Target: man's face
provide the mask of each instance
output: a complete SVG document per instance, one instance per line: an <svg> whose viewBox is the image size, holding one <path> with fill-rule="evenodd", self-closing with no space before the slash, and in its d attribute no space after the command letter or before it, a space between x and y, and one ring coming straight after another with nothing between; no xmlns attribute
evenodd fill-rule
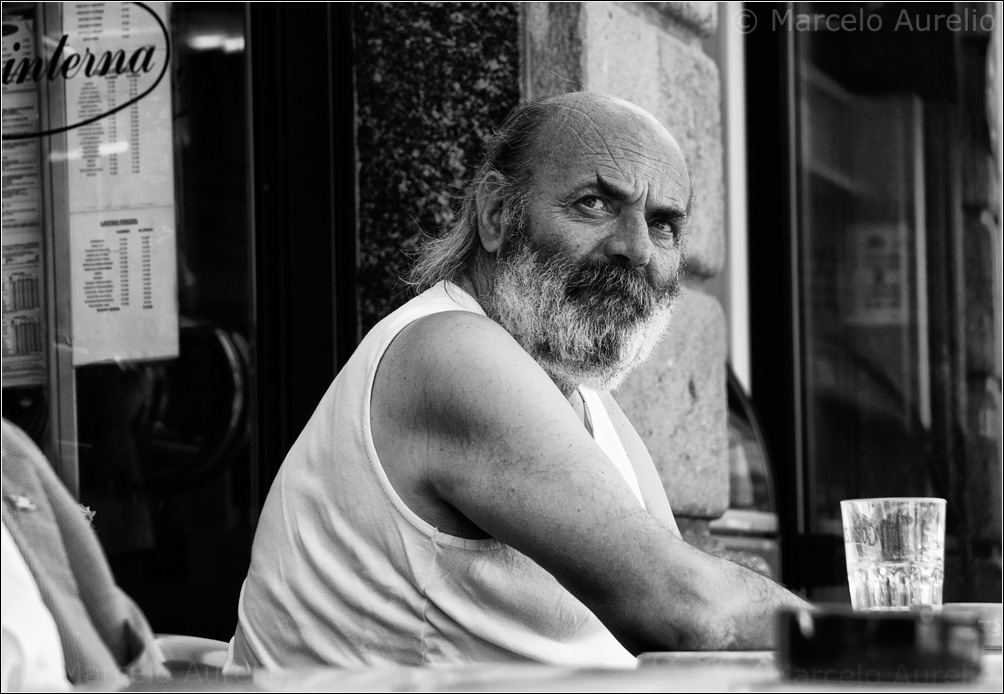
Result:
<svg viewBox="0 0 1004 694"><path fill-rule="evenodd" d="M532 173L532 190L527 209L530 218L529 241L562 248L572 259L641 268L657 288L676 277L683 262L683 246L692 188L686 163L678 147L662 126L646 112L623 103L587 102L579 108L567 108L546 127L539 137L541 156Z"/></svg>
<svg viewBox="0 0 1004 694"><path fill-rule="evenodd" d="M540 133L541 157L532 174L532 184L519 225L507 231L507 239L498 252L494 286L485 308L489 315L503 325L563 389L581 384L600 389L616 387L632 368L646 357L665 330L679 285L691 185L685 163L675 143L652 118L619 105L587 109L569 109Z"/></svg>

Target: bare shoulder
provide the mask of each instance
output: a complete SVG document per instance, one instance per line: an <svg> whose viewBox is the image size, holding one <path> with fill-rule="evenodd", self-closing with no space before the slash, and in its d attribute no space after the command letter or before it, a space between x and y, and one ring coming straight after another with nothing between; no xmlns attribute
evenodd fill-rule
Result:
<svg viewBox="0 0 1004 694"><path fill-rule="evenodd" d="M403 330L388 349L388 354L405 351L422 359L427 366L435 368L444 363L451 363L468 358L481 358L494 356L495 354L520 353L529 358L510 335L499 325L485 316L467 311L456 310L436 313L416 320Z"/></svg>
<svg viewBox="0 0 1004 694"><path fill-rule="evenodd" d="M573 437L575 420L568 402L535 361L496 323L476 313L452 311L428 315L405 328L390 345L378 367L371 403L371 429L378 456L394 488L410 508L428 522L449 533L469 537L482 537L493 531L473 519L469 509L460 509L477 496L471 487L487 489L507 467L544 449L542 442L550 432L563 428Z"/></svg>
<svg viewBox="0 0 1004 694"><path fill-rule="evenodd" d="M458 438L465 446L464 455L470 466L476 452L483 450L485 455L511 445L507 440L516 431L534 440L558 420L563 428L578 423L566 399L542 369L503 328L486 317L469 312L449 311L424 317L405 328L389 347L378 369L373 402L374 410L395 421L399 435L422 438L421 445L434 445L450 450ZM453 470L449 456L439 456L432 463L444 462L447 474Z"/></svg>
<svg viewBox="0 0 1004 694"><path fill-rule="evenodd" d="M428 424L428 416L458 407L470 407L473 401L490 400L490 394L529 388L538 397L541 390L560 396L559 392L536 363L501 326L484 316L466 311L447 311L424 317L407 326L390 345L379 367L378 376L381 386L395 393L405 407L410 407L414 398L419 398L424 407L420 410L410 409L413 414L422 416L422 424Z"/></svg>

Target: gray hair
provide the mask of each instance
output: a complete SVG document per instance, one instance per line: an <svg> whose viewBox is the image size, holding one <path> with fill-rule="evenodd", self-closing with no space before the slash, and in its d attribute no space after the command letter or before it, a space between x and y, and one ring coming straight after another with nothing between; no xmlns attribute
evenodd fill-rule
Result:
<svg viewBox="0 0 1004 694"><path fill-rule="evenodd" d="M530 188L533 173L531 167L536 155L536 135L549 118L560 109L554 98L547 100L523 102L511 111L496 133L485 142L483 161L464 190L455 219L438 237L428 236L422 242L406 281L419 293L443 280L455 282L472 275L484 266L488 255L480 241L476 193L484 186L492 186L494 193L500 196L502 208L501 219L503 230L520 227L525 219L526 198Z"/></svg>

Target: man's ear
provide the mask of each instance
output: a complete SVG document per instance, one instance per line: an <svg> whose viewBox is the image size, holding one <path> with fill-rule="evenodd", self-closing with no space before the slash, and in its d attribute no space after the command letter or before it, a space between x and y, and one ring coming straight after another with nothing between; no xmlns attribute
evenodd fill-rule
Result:
<svg viewBox="0 0 1004 694"><path fill-rule="evenodd" d="M475 192L479 236L482 244L486 251L493 253L497 252L503 240L502 213L502 197L501 192L504 188L502 176L497 172L493 171L488 173Z"/></svg>

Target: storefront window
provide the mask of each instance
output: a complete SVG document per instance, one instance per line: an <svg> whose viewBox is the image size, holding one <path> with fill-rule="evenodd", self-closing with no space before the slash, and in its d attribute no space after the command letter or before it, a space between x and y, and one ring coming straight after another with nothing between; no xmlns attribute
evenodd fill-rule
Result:
<svg viewBox="0 0 1004 694"><path fill-rule="evenodd" d="M120 583L139 603L157 630L228 638L259 504L250 433L254 420L254 306L246 36L244 4L70 3L5 3L3 13L3 258L3 413L40 443L68 487L94 512L93 523Z"/></svg>
<svg viewBox="0 0 1004 694"><path fill-rule="evenodd" d="M783 30L793 34L794 62L797 245L804 415L806 532L841 549L840 499L860 497L933 496L949 499L949 532L957 552L950 558L945 600L973 599L981 589L974 549L1000 539L999 461L999 428L986 423L999 420L1000 368L993 325L1000 322L994 282L1000 264L1000 241L986 99L988 41L996 19L989 5L878 3L794 3ZM833 588L817 587L816 598L840 597L845 587L836 561Z"/></svg>

